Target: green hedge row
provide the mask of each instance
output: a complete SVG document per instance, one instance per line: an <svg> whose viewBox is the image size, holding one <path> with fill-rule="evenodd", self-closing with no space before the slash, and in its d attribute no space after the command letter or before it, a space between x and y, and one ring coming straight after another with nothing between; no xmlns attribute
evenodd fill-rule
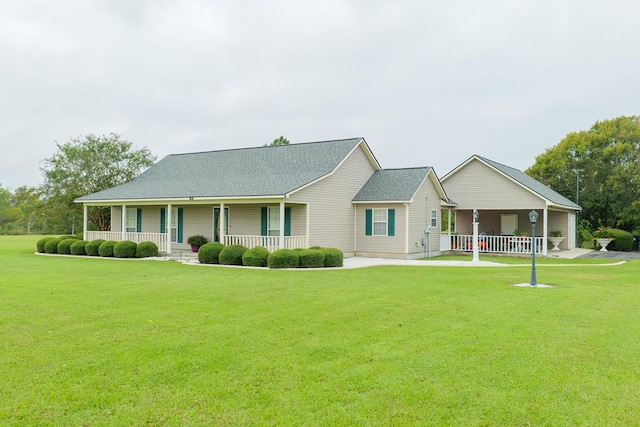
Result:
<svg viewBox="0 0 640 427"><path fill-rule="evenodd" d="M240 245L233 245L225 246L218 242L210 242L201 246L198 252L198 259L201 264L209 264L236 265L275 268L305 268L338 267L343 266L343 252L335 248L324 248L316 247L308 249L280 249L271 253L265 248L260 246L249 249Z"/></svg>
<svg viewBox="0 0 640 427"><path fill-rule="evenodd" d="M82 255L123 258L141 258L158 256L158 248L156 244L152 242L141 242L140 244L130 241L126 241L118 242L99 239L88 242L88 241L81 240L74 236L62 236L57 238L48 236L37 241L36 246L38 253L57 254Z"/></svg>

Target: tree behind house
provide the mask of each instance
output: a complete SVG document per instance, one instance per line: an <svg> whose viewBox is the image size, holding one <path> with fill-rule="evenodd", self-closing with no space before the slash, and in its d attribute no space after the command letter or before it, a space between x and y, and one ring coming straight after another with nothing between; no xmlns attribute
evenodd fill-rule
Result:
<svg viewBox="0 0 640 427"><path fill-rule="evenodd" d="M44 175L44 182L41 189L45 205L46 217L60 219L53 232L79 232L81 227L82 207L73 202L76 198L110 188L130 181L155 162L155 157L148 148L134 149L131 142L120 139L120 135L112 133L108 135L97 136L92 134L75 138L64 144L56 143L58 150L53 156L44 160L41 169ZM110 209L106 207L93 207L88 210L88 220L99 230L108 230L110 226Z"/></svg>

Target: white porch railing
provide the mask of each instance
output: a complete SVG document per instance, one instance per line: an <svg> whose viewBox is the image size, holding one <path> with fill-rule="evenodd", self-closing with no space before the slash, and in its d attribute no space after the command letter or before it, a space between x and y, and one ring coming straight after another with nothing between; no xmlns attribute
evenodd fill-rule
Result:
<svg viewBox="0 0 640 427"><path fill-rule="evenodd" d="M153 242L157 245L160 252L166 252L167 248L167 234L163 233L133 232L126 232L123 234L122 232L106 231L87 231L87 240L91 241L96 239L100 239L118 241L129 240L138 243L145 241Z"/></svg>
<svg viewBox="0 0 640 427"><path fill-rule="evenodd" d="M225 235L223 241L223 245L242 245L250 249L257 246L262 246L266 248L271 252L272 252L280 248L280 236L266 236L244 235ZM303 248L308 248L306 236L286 236L284 239L284 248L288 249Z"/></svg>
<svg viewBox="0 0 640 427"><path fill-rule="evenodd" d="M478 246L480 252L493 253L522 254L531 254L533 237L524 236L478 236ZM473 251L473 235L451 235L450 246L449 250L469 252ZM543 237L535 237L536 241L536 254L543 254Z"/></svg>

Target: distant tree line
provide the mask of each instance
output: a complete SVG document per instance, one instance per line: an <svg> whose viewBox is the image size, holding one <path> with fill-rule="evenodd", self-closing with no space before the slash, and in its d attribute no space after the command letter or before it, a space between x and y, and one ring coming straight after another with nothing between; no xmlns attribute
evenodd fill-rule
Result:
<svg viewBox="0 0 640 427"><path fill-rule="evenodd" d="M23 186L13 190L3 187L0 182L0 234L74 234L83 231L83 207L73 201L79 197L110 188L129 181L154 164L156 158L148 148L136 149L131 142L121 139L120 135L112 133L108 135L97 136L93 134L72 138L68 142L60 144L56 142L57 150L54 155L43 160L41 170L44 177L43 183L38 187ZM88 225L91 230L110 230L110 207L89 207L88 212ZM290 141L281 135L269 145L288 145Z"/></svg>
<svg viewBox="0 0 640 427"><path fill-rule="evenodd" d="M82 206L73 202L76 198L112 187L129 181L154 163L155 157L148 148L134 149L132 142L121 140L120 135L113 134L98 136L91 134L75 138L64 144L57 143L57 153L42 162L43 182L39 187L20 187L13 191L0 185L0 234L67 234L82 232L83 218ZM88 214L91 229L108 230L110 226L110 209L106 207L91 207Z"/></svg>
<svg viewBox="0 0 640 427"><path fill-rule="evenodd" d="M556 145L537 157L534 165L528 169L526 173L546 184L569 199L577 202L583 209L580 215L579 229L591 232L600 227L615 228L625 230L636 235L640 235L640 116L622 116L614 119L596 122L589 130L570 133Z"/></svg>

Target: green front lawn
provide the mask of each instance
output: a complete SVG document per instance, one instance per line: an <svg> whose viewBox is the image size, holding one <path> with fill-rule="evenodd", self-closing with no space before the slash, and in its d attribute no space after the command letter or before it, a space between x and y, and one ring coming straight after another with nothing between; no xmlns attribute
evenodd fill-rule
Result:
<svg viewBox="0 0 640 427"><path fill-rule="evenodd" d="M275 271L187 265L156 261L68 258L34 255L36 237L0 237L0 425L123 425L347 425L497 425L512 426L637 425L640 415L640 286L640 261L617 266L584 265L579 268L540 268L538 281L557 285L549 289L517 288L509 285L529 281L529 268L384 267L322 271Z"/></svg>

